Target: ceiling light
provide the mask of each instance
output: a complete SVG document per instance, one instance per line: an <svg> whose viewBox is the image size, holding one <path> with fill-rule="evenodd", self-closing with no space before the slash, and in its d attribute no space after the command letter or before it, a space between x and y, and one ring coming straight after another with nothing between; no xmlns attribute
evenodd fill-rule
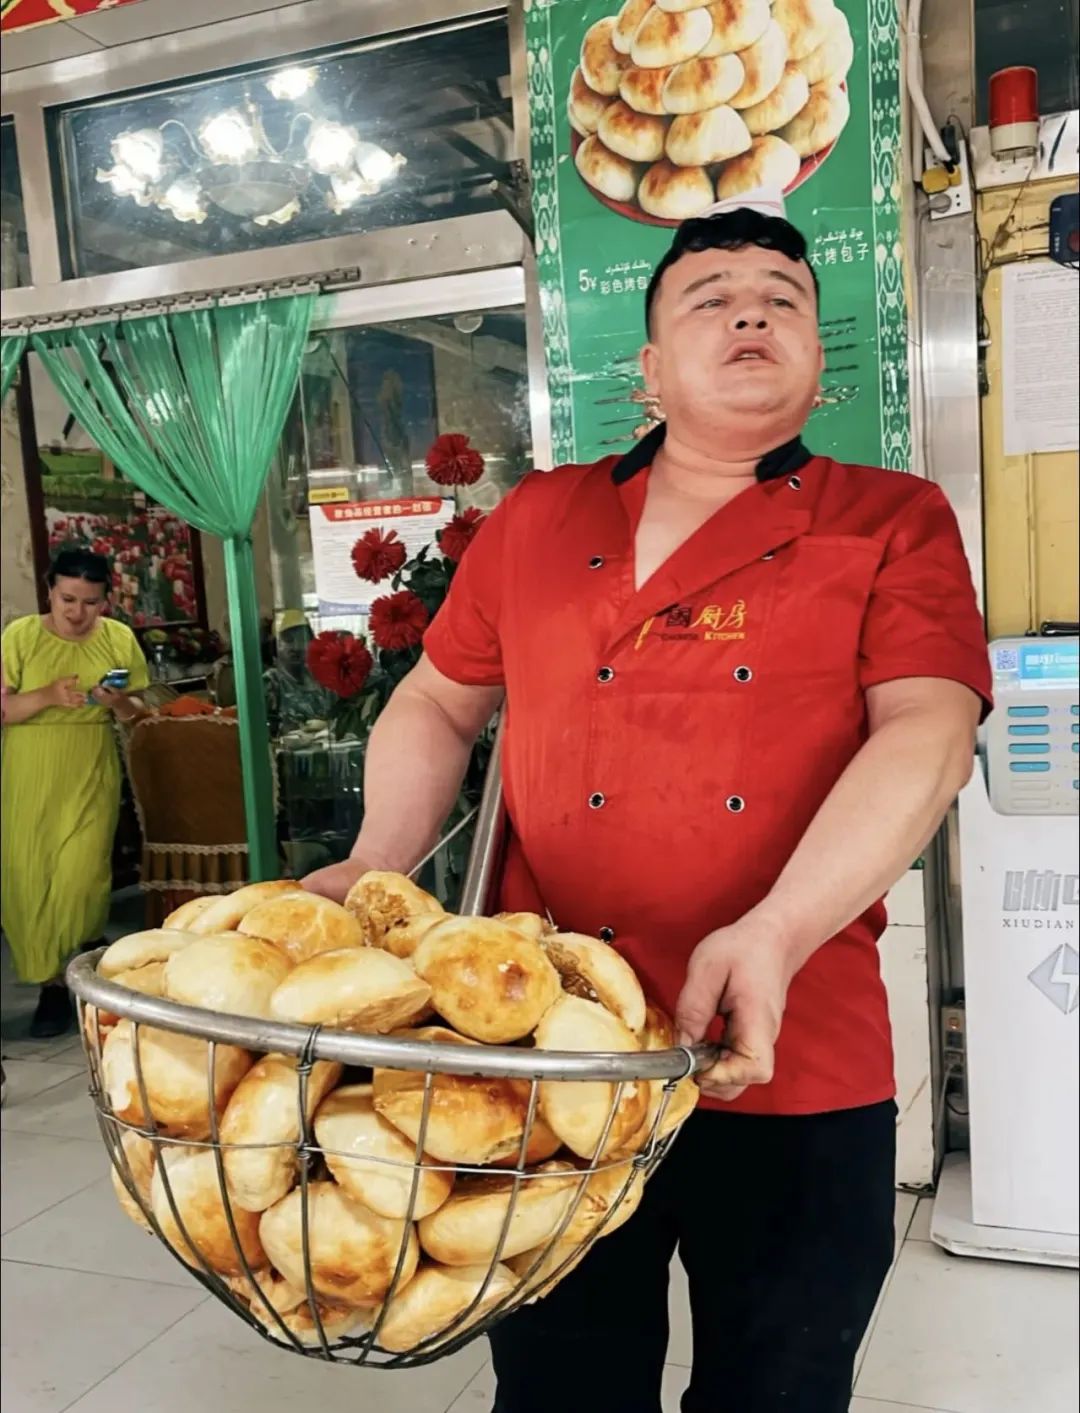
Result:
<svg viewBox="0 0 1080 1413"><path fill-rule="evenodd" d="M357 169L365 180L376 184L380 184L391 178L405 163L405 158L400 154L392 155L377 145L366 141L361 141L356 144L355 159Z"/></svg>
<svg viewBox="0 0 1080 1413"><path fill-rule="evenodd" d="M116 163L125 167L140 180L150 183L161 178L163 166L164 138L158 129L148 128L120 133L110 144L112 154Z"/></svg>
<svg viewBox="0 0 1080 1413"><path fill-rule="evenodd" d="M344 174L350 168L358 146L356 130L350 126L334 122L319 121L314 123L306 139L305 148L308 163L315 172L327 176L336 173Z"/></svg>
<svg viewBox="0 0 1080 1413"><path fill-rule="evenodd" d="M301 98L314 84L317 75L313 68L293 66L274 73L267 81L266 86L273 97L279 100L289 101Z"/></svg>
<svg viewBox="0 0 1080 1413"><path fill-rule="evenodd" d="M179 221L201 224L207 217L207 208L204 196L195 178L187 176L178 178L168 187L158 201L159 207L168 210Z"/></svg>
<svg viewBox="0 0 1080 1413"><path fill-rule="evenodd" d="M208 158L213 162L223 164L237 164L253 158L258 150L257 139L250 123L243 113L236 109L229 109L210 117L200 127L198 133L200 143Z"/></svg>

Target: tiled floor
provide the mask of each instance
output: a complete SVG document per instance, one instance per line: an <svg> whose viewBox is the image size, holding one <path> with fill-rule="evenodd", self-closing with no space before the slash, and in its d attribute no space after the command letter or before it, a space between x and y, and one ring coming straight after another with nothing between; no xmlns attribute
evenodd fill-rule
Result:
<svg viewBox="0 0 1080 1413"><path fill-rule="evenodd" d="M293 1413L297 1407L343 1413L490 1413L493 1378L482 1341L421 1372L380 1373L330 1367L273 1350L203 1292L152 1239L140 1233L118 1210L107 1179L107 1163L86 1094L80 1051L73 1037L43 1045L23 1038L33 994L14 989L5 964L2 1027L8 1095L2 1118L3 1401L5 1413L114 1413L118 1409L157 1413ZM929 1206L901 1193L897 1199L897 1258L861 1355L852 1413L1073 1413L1078 1399L1077 1357L1078 1283L1075 1273L951 1258L929 1243ZM677 1270L672 1285L672 1334L663 1413L675 1413L688 1375L690 1341L684 1284Z"/></svg>

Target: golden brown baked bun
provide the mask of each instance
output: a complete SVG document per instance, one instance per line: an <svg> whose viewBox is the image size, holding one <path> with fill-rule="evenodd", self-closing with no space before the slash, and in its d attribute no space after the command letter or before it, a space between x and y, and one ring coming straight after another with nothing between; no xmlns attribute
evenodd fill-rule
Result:
<svg viewBox="0 0 1080 1413"><path fill-rule="evenodd" d="M543 1081L540 1086L540 1108L546 1123L568 1148L580 1156L591 1159L596 1155L620 1087L605 1081ZM635 1036L622 1022L598 1003L564 995L546 1014L535 1032L537 1049L602 1053L632 1053L639 1049ZM640 1127L649 1103L649 1084L641 1081L627 1081L623 1085L600 1157L617 1152Z"/></svg>
<svg viewBox="0 0 1080 1413"><path fill-rule="evenodd" d="M436 1074L433 1079L424 1150L438 1162L475 1166L509 1158L516 1161L524 1134L530 1089L528 1081ZM376 1111L415 1144L419 1139L424 1100L425 1075L419 1072L376 1069L373 1075L373 1100ZM402 1033L403 1037L442 1043L475 1044L453 1032L438 1026Z"/></svg>
<svg viewBox="0 0 1080 1413"><path fill-rule="evenodd" d="M739 54L744 67L744 81L738 92L729 100L732 107L742 111L765 100L781 82L789 55L786 38L774 20L769 23L760 39Z"/></svg>
<svg viewBox="0 0 1080 1413"><path fill-rule="evenodd" d="M761 101L741 110L741 115L752 136L760 136L772 133L792 119L806 103L809 96L809 84L798 66L788 63L776 88Z"/></svg>
<svg viewBox="0 0 1080 1413"><path fill-rule="evenodd" d="M541 944L560 977L563 989L569 994L598 1002L621 1019L628 1028L637 1035L646 1025L646 1000L640 983L632 967L614 948L592 937L569 933L552 933L543 939Z"/></svg>
<svg viewBox="0 0 1080 1413"><path fill-rule="evenodd" d="M843 12L837 9L825 39L806 56L798 60L798 66L810 85L826 82L838 83L844 80L851 67L854 57L854 47L848 20Z"/></svg>
<svg viewBox="0 0 1080 1413"><path fill-rule="evenodd" d="M744 70L740 59L735 53L711 58L696 58L673 67L663 88L662 99L664 111L676 115L700 112L726 104L740 89L744 80Z"/></svg>
<svg viewBox="0 0 1080 1413"><path fill-rule="evenodd" d="M190 931L155 929L129 935L116 941L107 948L98 962L97 974L107 980L115 979L122 973L135 971L152 964L166 962L173 954L182 950L194 941L197 934Z"/></svg>
<svg viewBox="0 0 1080 1413"><path fill-rule="evenodd" d="M707 165L735 156L749 148L750 136L740 116L730 106L720 106L709 111L681 115L673 120L667 138L667 155L669 160L679 166L694 167Z"/></svg>
<svg viewBox="0 0 1080 1413"><path fill-rule="evenodd" d="M363 932L363 939L366 945L396 950L387 946L387 934L422 917L442 918L446 915L440 903L405 876L397 873L372 871L363 875L351 889L345 900L345 909L358 918Z"/></svg>
<svg viewBox="0 0 1080 1413"><path fill-rule="evenodd" d="M279 1276L263 1274L259 1277L256 1290L246 1277L229 1277L226 1282L236 1295L246 1303L251 1312L272 1338L289 1348L293 1348L292 1342L282 1330L281 1324L305 1347L320 1347L322 1342L306 1293L291 1286ZM315 1303L326 1342L331 1346L345 1338L361 1336L371 1328L372 1320L371 1311L338 1307L317 1299Z"/></svg>
<svg viewBox="0 0 1080 1413"><path fill-rule="evenodd" d="M526 1303L530 1303L547 1295L580 1264L587 1254L589 1248L583 1249L575 1242L560 1240L550 1247L542 1246L512 1258L506 1263L525 1288ZM533 1271L533 1266L537 1261L541 1262Z"/></svg>
<svg viewBox="0 0 1080 1413"><path fill-rule="evenodd" d="M607 17L598 21L589 28L583 39L580 61L581 71L588 86L596 93L613 97L618 93L619 81L623 69L628 62L626 56L616 49L613 42L616 21L614 17Z"/></svg>
<svg viewBox="0 0 1080 1413"><path fill-rule="evenodd" d="M627 105L638 113L657 116L666 116L668 111L664 103L664 88L676 65L653 69L630 68L625 71L620 82L620 97Z"/></svg>
<svg viewBox="0 0 1080 1413"><path fill-rule="evenodd" d="M191 925L191 930L203 935L238 930L248 912L260 903L270 898L302 892L301 884L294 880L275 880L246 885L229 894L215 897L209 905L201 910Z"/></svg>
<svg viewBox="0 0 1080 1413"><path fill-rule="evenodd" d="M416 1146L375 1111L371 1084L341 1087L324 1100L315 1116L315 1133L330 1172L343 1190L378 1214L388 1218L420 1220L440 1208L453 1191L454 1173L433 1167L431 1159L425 1156L410 1213Z"/></svg>
<svg viewBox="0 0 1080 1413"><path fill-rule="evenodd" d="M151 1208L151 1188L156 1159L155 1145L148 1139L132 1130L124 1130L120 1139L123 1152L126 1157L130 1179L147 1210ZM115 1194L124 1213L137 1225L149 1233L153 1230L140 1207L130 1194L115 1163L110 1163L110 1177Z"/></svg>
<svg viewBox="0 0 1080 1413"><path fill-rule="evenodd" d="M701 7L701 0L653 0L658 9L671 13L682 13Z"/></svg>
<svg viewBox="0 0 1080 1413"><path fill-rule="evenodd" d="M147 996L162 997L164 993L165 963L156 962L128 971L123 971L110 978L113 983ZM103 1011L99 1013L95 1007L86 1005L83 1015L84 1034L92 1047L97 1045L96 1033L99 1029L102 1043L106 1033L118 1023L120 1016Z"/></svg>
<svg viewBox="0 0 1080 1413"><path fill-rule="evenodd" d="M489 1264L472 1267L446 1267L435 1264L425 1264L405 1289L396 1293L387 1307L385 1318L378 1335L379 1346L392 1353L407 1353L425 1340L444 1332L480 1297L476 1307L461 1324L448 1331L448 1338L453 1338L479 1321L517 1287L517 1280L510 1268L500 1263L496 1266L489 1282Z"/></svg>
<svg viewBox="0 0 1080 1413"><path fill-rule="evenodd" d="M712 37L713 27L709 11L701 7L674 14L654 7L644 17L634 34L630 53L633 64L643 68L661 68L676 64L699 55Z"/></svg>
<svg viewBox="0 0 1080 1413"><path fill-rule="evenodd" d="M713 24L713 36L702 52L702 57L711 57L738 52L747 48L761 38L771 18L769 0L716 0L707 7Z"/></svg>
<svg viewBox="0 0 1080 1413"><path fill-rule="evenodd" d="M384 1033L411 1022L426 1009L431 989L405 962L384 951L367 946L320 953L297 966L276 989L270 1001L270 1013L275 1019L305 1024L320 1024L352 1031Z"/></svg>
<svg viewBox="0 0 1080 1413"><path fill-rule="evenodd" d="M572 76L568 97L567 110L571 127L582 136L588 136L596 132L599 120L604 110L612 100L610 97L594 93L585 81L580 68L576 68Z"/></svg>
<svg viewBox="0 0 1080 1413"><path fill-rule="evenodd" d="M264 1018L268 1016L271 996L292 970L292 962L271 942L237 933L201 936L171 957L165 965L164 991L169 1000L224 1013Z"/></svg>
<svg viewBox="0 0 1080 1413"><path fill-rule="evenodd" d="M580 175L587 184L611 200L622 202L632 201L636 191L640 172L639 166L607 149L596 135L585 138L575 155L575 165Z"/></svg>
<svg viewBox="0 0 1080 1413"><path fill-rule="evenodd" d="M298 893L265 900L247 914L239 929L241 933L273 943L294 965L322 952L364 945L364 931L358 919L340 905L322 896L306 893Z"/></svg>
<svg viewBox="0 0 1080 1413"><path fill-rule="evenodd" d="M113 1113L124 1123L148 1127L151 1115L162 1132L172 1137L201 1141L209 1137L211 1130L208 1084L208 1043L200 1039L143 1026L139 1028L139 1053L151 1114L144 1115L132 1044L133 1027L130 1022L122 1019L108 1034L103 1048L102 1063L104 1089ZM253 1061L248 1051L225 1045L215 1046L214 1075L214 1104L219 1115Z"/></svg>
<svg viewBox="0 0 1080 1413"><path fill-rule="evenodd" d="M495 914L494 920L517 931L528 937L539 940L555 930L547 919L533 913L519 912Z"/></svg>
<svg viewBox="0 0 1080 1413"><path fill-rule="evenodd" d="M452 1196L439 1210L419 1222L419 1240L426 1254L443 1264L461 1267L490 1261L495 1251L508 1214L516 1180L510 1176L462 1178ZM575 1184L574 1169L567 1163L553 1162L542 1165L537 1171L551 1176L523 1178L519 1183L500 1259L506 1259L544 1243L551 1237L564 1217Z"/></svg>
<svg viewBox="0 0 1080 1413"><path fill-rule="evenodd" d="M643 162L656 160L663 155L668 123L664 118L638 113L620 98L610 104L601 117L597 132L599 138L609 150L633 162Z"/></svg>
<svg viewBox="0 0 1080 1413"><path fill-rule="evenodd" d="M699 215L715 201L712 179L704 167L679 167L664 159L650 167L641 182L638 192L638 200L643 210L660 219L681 221Z"/></svg>
<svg viewBox="0 0 1080 1413"><path fill-rule="evenodd" d="M224 1275L238 1275L244 1272L244 1259L252 1270L262 1267L266 1259L258 1235L259 1217L232 1204L232 1214L240 1249L234 1243L221 1191L215 1153L212 1149L164 1144L152 1180L152 1208L154 1216L167 1242L187 1264L202 1270L200 1258L213 1270ZM166 1191L163 1172L168 1178L172 1201ZM180 1220L179 1224L173 1210L173 1203Z"/></svg>
<svg viewBox="0 0 1080 1413"><path fill-rule="evenodd" d="M245 1210L260 1213L291 1191L297 1179L298 1163L295 1147L300 1137L298 1064L292 1056L265 1055L250 1069L232 1094L219 1124L224 1166L232 1200ZM315 1062L307 1080L306 1109L309 1119L341 1076L342 1065L330 1062Z"/></svg>
<svg viewBox="0 0 1080 1413"><path fill-rule="evenodd" d="M665 1103L666 1081L654 1081L650 1083L649 1106L640 1128L628 1141L622 1152L631 1155L643 1150L655 1133L655 1140L659 1141L675 1131L694 1109L700 1098L700 1091L694 1079L689 1076L679 1081ZM649 1052L674 1048L677 1039L673 1023L665 1013L650 1003L647 1007L646 1024L641 1036L641 1047ZM663 1117L657 1123L663 1105Z"/></svg>
<svg viewBox="0 0 1080 1413"><path fill-rule="evenodd" d="M430 985L430 1001L435 1011L461 1034L488 1044L505 1044L524 1038L531 1033L544 1013L561 993L559 978L540 943L490 918L450 918L426 934L412 957L417 975Z"/></svg>
<svg viewBox="0 0 1080 1413"><path fill-rule="evenodd" d="M167 916L162 924L163 929L188 930L189 924L193 923L215 900L215 895L211 894L193 898L173 911Z"/></svg>
<svg viewBox="0 0 1080 1413"><path fill-rule="evenodd" d="M376 1309L390 1288L404 1239L407 1248L398 1287L406 1285L414 1276L420 1254L414 1229L402 1222L383 1218L352 1198L333 1182L317 1181L307 1185L309 1250L312 1282L315 1292L334 1303L365 1309ZM302 1222L303 1191L296 1189L265 1212L259 1221L259 1236L272 1265L294 1288L305 1289Z"/></svg>
<svg viewBox="0 0 1080 1413"><path fill-rule="evenodd" d="M774 21L778 24L786 39L790 57L794 62L805 58L826 39L835 20L836 8L832 0L773 0L772 11Z"/></svg>
<svg viewBox="0 0 1080 1413"><path fill-rule="evenodd" d="M773 133L753 138L750 150L726 163L717 178L717 199L722 200L732 198L762 187L785 190L798 174L801 166L801 158L790 145Z"/></svg>
<svg viewBox="0 0 1080 1413"><path fill-rule="evenodd" d="M628 1162L622 1162L601 1168L586 1180L584 1192L560 1241L581 1243L588 1240L604 1220L600 1238L611 1234L629 1220L640 1204L644 1190L644 1171ZM575 1188L571 1201L577 1196Z"/></svg>
<svg viewBox="0 0 1080 1413"><path fill-rule="evenodd" d="M522 1166L529 1168L537 1165L555 1156L562 1146L560 1139L550 1129L544 1121L540 1113L536 1109L530 1129L527 1148ZM488 1166L501 1169L516 1169L519 1165L520 1150L516 1147L514 1152L506 1157L492 1161Z"/></svg>
<svg viewBox="0 0 1080 1413"><path fill-rule="evenodd" d="M652 0L626 0L616 17L615 26L611 34L611 44L619 54L629 56L634 36L641 22L652 7Z"/></svg>
<svg viewBox="0 0 1080 1413"><path fill-rule="evenodd" d="M849 118L850 106L846 91L832 82L811 86L809 99L804 107L777 135L791 145L801 158L810 157L823 150L839 137Z"/></svg>

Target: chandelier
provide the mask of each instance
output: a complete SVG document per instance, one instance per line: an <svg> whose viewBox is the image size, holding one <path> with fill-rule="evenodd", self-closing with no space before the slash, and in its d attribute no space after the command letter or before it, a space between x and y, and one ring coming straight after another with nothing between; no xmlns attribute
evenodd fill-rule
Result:
<svg viewBox="0 0 1080 1413"><path fill-rule="evenodd" d="M263 226L288 224L300 211L302 198L315 196L337 215L348 210L365 197L377 195L407 161L360 136L355 127L301 110L291 115L284 144L276 148L268 138L260 105L246 91L241 103L210 113L193 130L181 120L171 117L158 126L122 131L109 143L114 166L96 171L96 179L144 207L155 206L182 222L203 223L212 207ZM315 85L314 69L294 67L275 72L265 83L272 100L295 105Z"/></svg>

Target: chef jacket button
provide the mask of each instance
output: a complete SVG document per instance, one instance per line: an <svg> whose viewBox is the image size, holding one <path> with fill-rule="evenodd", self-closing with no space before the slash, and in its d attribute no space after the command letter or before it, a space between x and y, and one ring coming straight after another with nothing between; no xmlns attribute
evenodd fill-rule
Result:
<svg viewBox="0 0 1080 1413"><path fill-rule="evenodd" d="M602 684L610 683L614 679L615 675L614 669L608 666L599 669L597 673L597 681Z"/></svg>
<svg viewBox="0 0 1080 1413"><path fill-rule="evenodd" d="M604 795L598 791L589 796L588 801L589 809L598 810L604 807L606 803L606 799Z"/></svg>
<svg viewBox="0 0 1080 1413"><path fill-rule="evenodd" d="M745 808L745 800L741 797L737 795L733 795L726 800L726 807L729 812L734 813L741 813Z"/></svg>
<svg viewBox="0 0 1080 1413"><path fill-rule="evenodd" d="M606 943L610 943L614 941L616 935L614 929L608 926L604 926L599 929L598 936L601 941Z"/></svg>
<svg viewBox="0 0 1080 1413"><path fill-rule="evenodd" d="M597 555L590 558L588 565L589 569L593 570L597 570L603 567L605 563L604 556Z"/></svg>
<svg viewBox="0 0 1080 1413"><path fill-rule="evenodd" d="M789 478L788 483L789 487L794 490L800 490L802 486L801 478L797 475L794 475Z"/></svg>
<svg viewBox="0 0 1080 1413"><path fill-rule="evenodd" d="M754 675L752 669L746 666L739 666L734 670L733 675L736 681L740 683L747 683L751 681Z"/></svg>

